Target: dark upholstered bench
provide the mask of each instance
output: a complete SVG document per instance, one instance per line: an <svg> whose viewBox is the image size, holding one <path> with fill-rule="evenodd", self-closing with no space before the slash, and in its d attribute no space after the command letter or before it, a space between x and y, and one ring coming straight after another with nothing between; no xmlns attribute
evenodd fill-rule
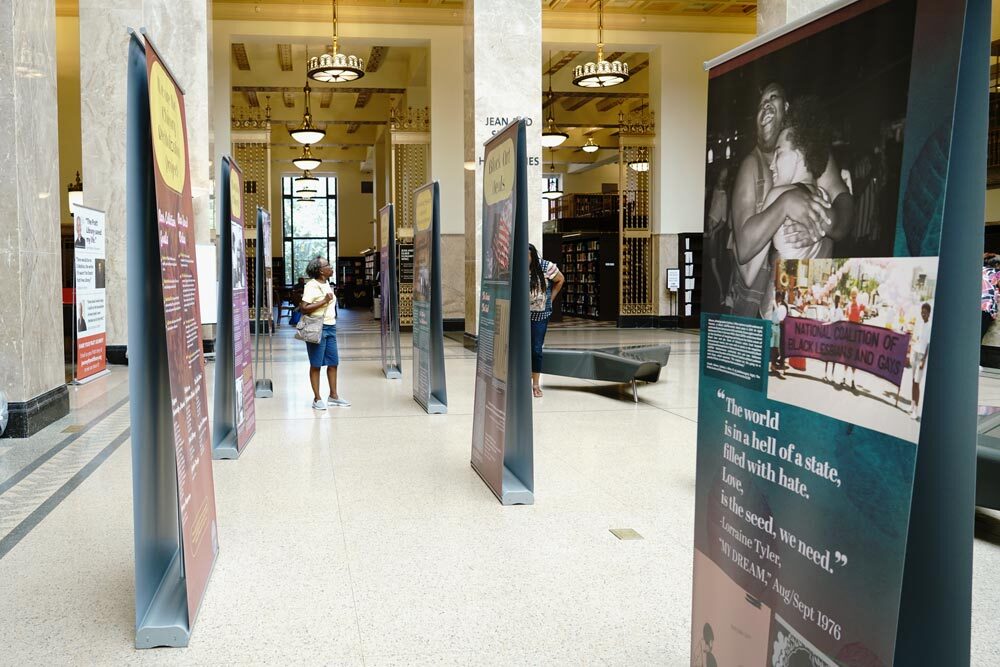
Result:
<svg viewBox="0 0 1000 667"><path fill-rule="evenodd" d="M668 362L670 351L670 345L659 345L653 346L635 345L590 349L575 349L547 348L543 349L542 373L546 374L584 379L631 384L634 400L638 402L636 381L653 382L658 381L661 370Z"/></svg>

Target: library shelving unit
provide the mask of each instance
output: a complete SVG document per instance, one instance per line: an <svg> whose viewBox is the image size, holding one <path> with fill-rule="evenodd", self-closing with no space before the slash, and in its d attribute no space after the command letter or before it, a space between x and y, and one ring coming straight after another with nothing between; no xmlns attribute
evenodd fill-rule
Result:
<svg viewBox="0 0 1000 667"><path fill-rule="evenodd" d="M347 288L353 287L362 284L366 281L365 270L365 257L360 257L346 256L338 258L337 263L340 274L338 284Z"/></svg>
<svg viewBox="0 0 1000 667"><path fill-rule="evenodd" d="M562 238L562 269L565 279L561 309L562 315L602 321L615 320L618 315L618 248L612 235L567 235Z"/></svg>

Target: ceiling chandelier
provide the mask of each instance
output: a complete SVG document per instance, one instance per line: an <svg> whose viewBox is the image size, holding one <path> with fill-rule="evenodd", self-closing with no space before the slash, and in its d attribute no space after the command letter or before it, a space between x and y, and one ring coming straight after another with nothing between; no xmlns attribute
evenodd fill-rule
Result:
<svg viewBox="0 0 1000 667"><path fill-rule="evenodd" d="M294 179L294 185L296 189L296 193L300 192L304 189L314 188L319 184L319 179L312 175L310 171L306 170L303 175Z"/></svg>
<svg viewBox="0 0 1000 667"><path fill-rule="evenodd" d="M316 169L322 162L321 160L313 156L310 151L310 145L306 144L303 149L303 154L292 161L295 166L301 170L308 171Z"/></svg>
<svg viewBox="0 0 1000 667"><path fill-rule="evenodd" d="M560 129L559 129L554 120L554 102L552 98L552 75L551 52L550 52L548 74L549 75L547 99L547 105L549 109L549 116L547 120L547 124L542 134L541 141L541 146L549 148L559 146L568 139L568 134Z"/></svg>
<svg viewBox="0 0 1000 667"><path fill-rule="evenodd" d="M642 173L648 172L650 167L649 162L646 156L644 149L641 149L637 158L637 159L627 162L628 167L637 172Z"/></svg>
<svg viewBox="0 0 1000 667"><path fill-rule="evenodd" d="M589 137L587 143L581 147L581 151L588 153L593 153L599 150L599 146L595 144L592 137Z"/></svg>
<svg viewBox="0 0 1000 667"><path fill-rule="evenodd" d="M307 80L304 88L305 98L305 109L302 126L291 131L290 134L293 139L301 144L308 145L312 145L317 143L325 137L325 131L313 126L310 110L310 87Z"/></svg>
<svg viewBox="0 0 1000 667"><path fill-rule="evenodd" d="M307 74L309 78L322 83L341 83L354 81L365 76L363 59L353 55L346 55L338 51L338 31L337 4L336 0L332 0L332 24L333 28L332 41L332 51L307 60Z"/></svg>
<svg viewBox="0 0 1000 667"><path fill-rule="evenodd" d="M589 62L584 65L575 66L573 83L578 86L588 88L594 88L611 87L628 81L630 77L627 63L617 60L610 62L604 59L603 25L603 0L599 0L599 30L596 62Z"/></svg>
<svg viewBox="0 0 1000 667"><path fill-rule="evenodd" d="M546 188L541 195L545 199L551 201L562 197L564 193L560 186L558 176L546 178ZM550 149L550 172L554 173L555 169L552 153Z"/></svg>

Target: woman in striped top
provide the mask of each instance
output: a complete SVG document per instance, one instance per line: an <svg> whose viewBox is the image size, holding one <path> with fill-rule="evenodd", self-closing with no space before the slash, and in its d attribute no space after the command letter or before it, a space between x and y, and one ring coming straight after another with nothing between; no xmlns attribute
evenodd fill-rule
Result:
<svg viewBox="0 0 1000 667"><path fill-rule="evenodd" d="M540 258L534 245L529 244L530 294L532 362L532 388L534 397L541 397L540 378L543 346L549 319L552 313L552 303L564 284L564 278L556 264Z"/></svg>

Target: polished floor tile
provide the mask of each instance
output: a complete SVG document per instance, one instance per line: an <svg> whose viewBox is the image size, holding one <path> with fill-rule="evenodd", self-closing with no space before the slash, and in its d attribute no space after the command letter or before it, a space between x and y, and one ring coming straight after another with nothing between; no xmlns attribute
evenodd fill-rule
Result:
<svg viewBox="0 0 1000 667"><path fill-rule="evenodd" d="M25 534L0 560L0 664L382 665L688 665L699 340L694 332L553 327L547 339L552 347L599 347L619 344L669 343L671 360L658 383L639 386L639 403L624 386L566 378L544 377L545 397L533 401L535 504L503 508L470 466L476 358L452 335L446 342L449 414L427 416L412 398L410 336L403 334L403 379L389 382L380 372L378 335L368 321L352 327L349 315L340 328L340 392L354 402L352 408L312 411L304 349L283 326L274 343L274 398L257 400L257 432L238 461L214 461L220 553L190 645L187 649L134 650L132 495L130 441L108 449L127 425L128 374L123 367L89 386L71 387L72 414L28 441L0 441L0 541L14 524ZM975 545L973 665L1000 664L995 612L1000 593L1000 539L985 534ZM983 378L981 396L1000 405L1000 379ZM643 539L620 541L610 532L614 528L633 528ZM1000 514L980 518L1000 534Z"/></svg>

